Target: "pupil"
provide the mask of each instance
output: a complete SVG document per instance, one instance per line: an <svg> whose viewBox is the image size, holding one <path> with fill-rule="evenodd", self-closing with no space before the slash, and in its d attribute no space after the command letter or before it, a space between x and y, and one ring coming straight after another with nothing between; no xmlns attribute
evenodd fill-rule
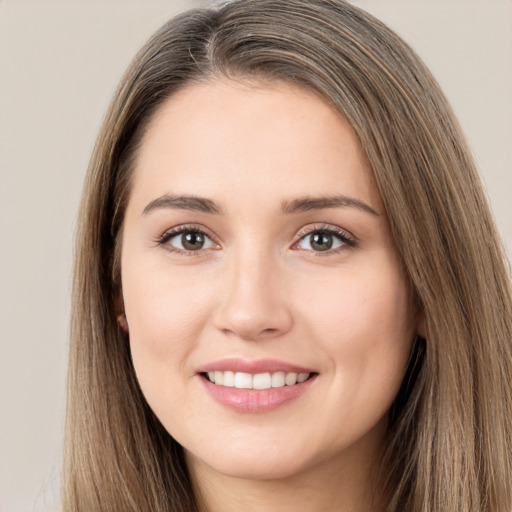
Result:
<svg viewBox="0 0 512 512"><path fill-rule="evenodd" d="M192 250L197 250L202 248L204 244L204 239L203 234L199 233L190 232L182 235L182 244L185 249Z"/></svg>
<svg viewBox="0 0 512 512"><path fill-rule="evenodd" d="M317 233L312 235L311 244L312 248L318 251L325 251L331 248L333 244L333 239L331 235L324 233Z"/></svg>

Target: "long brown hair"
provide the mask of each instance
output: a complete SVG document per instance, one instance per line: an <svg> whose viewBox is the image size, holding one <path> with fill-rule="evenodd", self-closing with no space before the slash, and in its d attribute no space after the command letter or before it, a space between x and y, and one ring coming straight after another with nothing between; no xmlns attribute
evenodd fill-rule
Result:
<svg viewBox="0 0 512 512"><path fill-rule="evenodd" d="M128 341L117 323L114 303L119 280L119 250L124 210L130 187L130 174L144 130L160 104L182 86L217 76L286 81L318 92L340 111L354 128L371 163L386 208L395 243L425 319L426 339L417 341L405 381L390 414L385 481L387 510L415 512L460 511L507 512L512 505L512 295L507 265L471 155L451 109L433 77L407 44L378 20L342 0L238 0L217 9L192 10L176 17L159 30L138 54L120 84L100 132L87 175L79 217L76 246L64 478L64 512L116 511L189 512L197 510L182 451L150 410L138 386L131 361Z"/></svg>

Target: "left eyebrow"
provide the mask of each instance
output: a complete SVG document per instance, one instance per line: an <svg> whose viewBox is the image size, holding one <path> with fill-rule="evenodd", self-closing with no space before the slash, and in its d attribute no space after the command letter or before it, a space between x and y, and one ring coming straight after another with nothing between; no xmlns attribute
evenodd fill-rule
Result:
<svg viewBox="0 0 512 512"><path fill-rule="evenodd" d="M165 194L150 202L144 209L142 213L144 215L156 210L165 209L187 210L213 214L222 214L222 209L213 201L209 199L195 196L183 195L173 195Z"/></svg>
<svg viewBox="0 0 512 512"><path fill-rule="evenodd" d="M342 195L337 195L335 196L305 197L282 203L282 212L285 214L294 214L312 210L328 209L329 208L351 207L359 209L374 216L380 216L372 207L360 200Z"/></svg>

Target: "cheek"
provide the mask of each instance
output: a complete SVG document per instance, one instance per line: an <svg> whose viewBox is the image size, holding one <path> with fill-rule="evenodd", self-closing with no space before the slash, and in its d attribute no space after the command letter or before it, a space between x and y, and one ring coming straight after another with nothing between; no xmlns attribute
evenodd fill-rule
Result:
<svg viewBox="0 0 512 512"><path fill-rule="evenodd" d="M180 417L187 417L190 422L197 414L189 398L185 384L191 382L195 369L191 362L206 321L209 316L211 294L207 288L199 288L196 277L183 272L170 272L168 267L159 267L145 268L138 264L136 267L125 267L123 278L123 293L129 328L130 349L133 363L138 382L147 402L156 415L170 432L180 433L183 426ZM173 411L180 411L178 417Z"/></svg>
<svg viewBox="0 0 512 512"><path fill-rule="evenodd" d="M168 267L155 265L150 267L141 265L132 265L126 264L123 273L123 294L128 322L131 351L134 364L140 382L143 387L148 384L155 385L166 375L166 380L177 374L193 373L186 364L190 355L194 350L210 314L211 293L209 289L199 285L199 278L187 270L170 272Z"/></svg>
<svg viewBox="0 0 512 512"><path fill-rule="evenodd" d="M309 287L308 309L303 309L311 339L317 340L317 351L324 356L325 365L322 369L327 381L325 403L337 404L335 407L322 409L318 415L318 422L334 425L343 425L344 436L340 436L335 427L332 442L333 446L353 442L362 432L369 431L385 417L397 394L405 372L414 335L414 324L408 286L399 272L391 272L387 274L349 272L337 281L324 282L322 287Z"/></svg>
<svg viewBox="0 0 512 512"><path fill-rule="evenodd" d="M384 384L396 387L401 381L407 362L414 333L414 321L409 290L406 281L395 265L378 265L379 272L345 272L336 279L332 279L308 288L307 293L309 298L301 316L306 318L311 334L318 342L320 349L330 356L331 371L346 384L349 379L352 387L363 393L380 384Z"/></svg>

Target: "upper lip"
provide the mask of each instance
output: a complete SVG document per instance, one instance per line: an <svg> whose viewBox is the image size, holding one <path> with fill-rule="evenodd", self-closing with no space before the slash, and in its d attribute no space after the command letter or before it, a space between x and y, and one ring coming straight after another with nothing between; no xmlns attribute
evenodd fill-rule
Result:
<svg viewBox="0 0 512 512"><path fill-rule="evenodd" d="M228 371L248 373L252 374L281 372L290 373L310 373L314 372L310 369L286 362L274 359L258 359L250 360L239 358L226 358L203 365L197 369L197 373L205 373L213 371Z"/></svg>

